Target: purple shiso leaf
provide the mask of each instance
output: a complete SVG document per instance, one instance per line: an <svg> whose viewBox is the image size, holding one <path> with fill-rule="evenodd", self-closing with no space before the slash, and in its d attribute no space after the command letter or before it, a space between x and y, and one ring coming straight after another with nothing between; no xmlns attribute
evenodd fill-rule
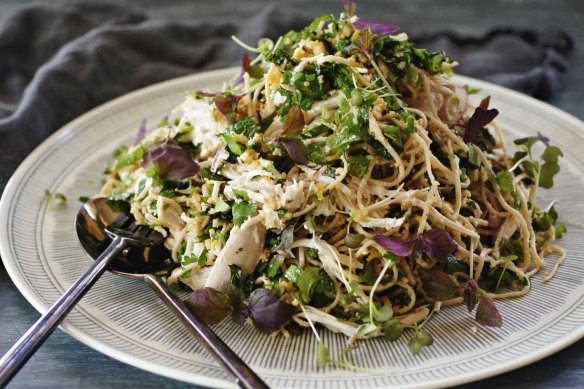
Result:
<svg viewBox="0 0 584 389"><path fill-rule="evenodd" d="M216 173L218 169L221 159L221 157L226 148L226 145L223 145L217 152L215 155L210 168L211 173Z"/></svg>
<svg viewBox="0 0 584 389"><path fill-rule="evenodd" d="M487 110L490 103L490 100L491 96L489 95L482 99L479 105L479 107L486 110L486 108Z"/></svg>
<svg viewBox="0 0 584 389"><path fill-rule="evenodd" d="M140 167L147 169L152 167L153 166L152 161L150 157L150 152L148 152L144 154L142 161L140 164Z"/></svg>
<svg viewBox="0 0 584 389"><path fill-rule="evenodd" d="M144 138L147 132L146 118L145 120L144 118L140 125L135 139L135 144L139 144Z"/></svg>
<svg viewBox="0 0 584 389"><path fill-rule="evenodd" d="M550 139L542 134L538 131L537 134L537 138L544 143L546 147L549 146Z"/></svg>
<svg viewBox="0 0 584 389"><path fill-rule="evenodd" d="M411 255L413 251L415 244L415 240L408 240L404 241L394 238L387 237L379 233L375 235L374 239L380 246L398 256L405 257Z"/></svg>
<svg viewBox="0 0 584 389"><path fill-rule="evenodd" d="M490 96L488 96L482 100L480 106L476 108L473 114L467 122L465 131L463 139L466 143L476 143L481 129L491 122L498 114L500 112L496 109L488 109L489 99L490 101Z"/></svg>
<svg viewBox="0 0 584 389"><path fill-rule="evenodd" d="M464 302L470 314L474 308L479 300L480 295L480 291L478 286L474 280L471 280L464 285L463 298Z"/></svg>
<svg viewBox="0 0 584 389"><path fill-rule="evenodd" d="M243 96L234 95L227 93L220 94L214 94L214 101L216 109L231 123L235 122L237 107L239 99Z"/></svg>
<svg viewBox="0 0 584 389"><path fill-rule="evenodd" d="M297 105L293 105L290 109L287 115L281 133L272 141L282 144L286 149L290 158L294 161L301 164L307 164L309 161L309 153L305 144L300 139L289 137L291 136L295 136L301 133L305 126L305 121L303 113Z"/></svg>
<svg viewBox="0 0 584 389"><path fill-rule="evenodd" d="M300 134L303 130L306 124L303 113L300 108L296 105L292 105L286 117L284 125L279 137L282 137L288 135L293 135Z"/></svg>
<svg viewBox="0 0 584 389"><path fill-rule="evenodd" d="M167 179L174 179L178 180L193 176L197 172L199 171L199 165L195 162L192 159L189 151L183 148L171 147L164 143L162 146L149 152L149 156L148 157L157 168L162 178Z"/></svg>
<svg viewBox="0 0 584 389"><path fill-rule="evenodd" d="M358 19L352 24L356 29L363 30L368 25L371 31L381 37L392 34L400 30L399 26L393 24L379 23L374 22L368 19Z"/></svg>
<svg viewBox="0 0 584 389"><path fill-rule="evenodd" d="M475 319L477 322L483 325L493 327L502 327L502 318L495 305L492 299L487 295L484 292L479 295L479 301Z"/></svg>
<svg viewBox="0 0 584 389"><path fill-rule="evenodd" d="M428 296L438 301L444 301L455 297L458 290L458 285L445 273L437 270L418 268L418 274L422 283L423 289Z"/></svg>
<svg viewBox="0 0 584 389"><path fill-rule="evenodd" d="M370 26L366 26L362 29L355 42L355 46L361 50L365 53L370 53L375 42L377 37L371 30Z"/></svg>
<svg viewBox="0 0 584 389"><path fill-rule="evenodd" d="M295 162L301 164L307 164L309 161L309 153L307 148L305 144L301 140L297 139L287 139L285 138L277 140L277 142L282 144L286 149L290 158Z"/></svg>
<svg viewBox="0 0 584 389"><path fill-rule="evenodd" d="M355 3L349 0L341 0L341 2L347 14L352 15L354 14L356 10L356 6Z"/></svg>
<svg viewBox="0 0 584 389"><path fill-rule="evenodd" d="M215 92L210 92L198 91L197 94L198 94L205 97L214 97L221 93Z"/></svg>
<svg viewBox="0 0 584 389"><path fill-rule="evenodd" d="M292 318L292 315L298 310L293 305L280 301L280 297L274 292L265 288L261 288L253 291L250 296L249 305L249 314L254 325L259 329L263 331L270 332L277 331Z"/></svg>
<svg viewBox="0 0 584 389"><path fill-rule="evenodd" d="M196 290L190 294L184 302L187 308L199 319L208 324L216 324L220 322L231 312L231 308L229 298L226 294L209 287L207 287Z"/></svg>
<svg viewBox="0 0 584 389"><path fill-rule="evenodd" d="M423 249L428 256L435 260L439 261L446 260L447 256L455 251L458 247L457 243L453 239L449 233L442 229L438 228L434 228L422 234L423 245Z"/></svg>
<svg viewBox="0 0 584 389"><path fill-rule="evenodd" d="M244 73L248 71L250 64L250 57L249 55L246 51L243 55L242 60L242 67L239 74L237 80L236 78L235 85L237 85L242 84L244 80Z"/></svg>

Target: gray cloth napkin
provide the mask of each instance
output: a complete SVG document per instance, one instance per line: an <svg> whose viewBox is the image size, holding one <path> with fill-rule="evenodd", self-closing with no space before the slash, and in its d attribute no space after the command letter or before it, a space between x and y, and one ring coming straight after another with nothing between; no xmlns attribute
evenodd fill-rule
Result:
<svg viewBox="0 0 584 389"><path fill-rule="evenodd" d="M148 19L145 13L128 7L100 2L96 3L42 4L22 8L13 13L0 16L0 194L4 190L7 180L27 154L53 132L74 118L100 104L125 93L150 84L206 69L225 67L240 64L243 51L230 40L233 33L246 42L254 42L262 36L276 37L290 29L300 29L313 17L288 8L284 13L279 5L272 6L239 27L229 22L197 23L185 24ZM447 51L462 64L457 72L502 84L541 98L548 98L562 88L567 68L565 56L571 49L571 39L561 31L543 33L500 29L478 38L463 37L451 32L413 36L423 46Z"/></svg>

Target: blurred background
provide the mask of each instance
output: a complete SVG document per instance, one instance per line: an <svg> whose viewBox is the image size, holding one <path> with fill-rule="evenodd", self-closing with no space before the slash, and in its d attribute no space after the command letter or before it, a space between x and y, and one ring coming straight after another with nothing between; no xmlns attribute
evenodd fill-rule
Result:
<svg viewBox="0 0 584 389"><path fill-rule="evenodd" d="M358 16L378 21L398 24L404 31L417 36L422 33L450 30L468 37L478 37L497 27L507 27L540 31L553 27L559 27L567 33L576 44L575 50L569 55L570 65L584 64L584 51L579 43L584 36L584 1L579 0L418 0L356 0ZM216 0L212 1L184 0L116 0L115 4L124 5L146 13L149 18L167 20L180 23L192 23L222 21L229 21L237 25L243 24L268 7L280 7L313 16L326 13L339 13L342 9L341 0L284 0L280 1L258 0ZM566 89L555 96L550 102L579 117L578 107L584 96L584 72L570 71ZM34 4L78 3L83 1L0 0L0 19L7 17L16 9ZM94 0L93 3L107 3L107 1Z"/></svg>
<svg viewBox="0 0 584 389"><path fill-rule="evenodd" d="M579 44L584 36L584 1L579 0L418 0L357 0L357 12L360 17L398 24L406 32L413 34L446 30L451 30L466 36L480 36L492 29L498 27L524 28L539 31L552 27L559 27L569 34L576 43L575 49L569 57L571 65L584 64L584 51ZM280 1L258 0L216 0L212 1L182 0L116 0L116 4L125 5L144 12L152 19L161 19L184 23L210 22L229 20L237 25L244 23L267 7L281 6L283 10L287 8L310 15L341 12L342 8L340 0L285 0ZM584 95L584 73L574 69L569 75L566 89L554 97L550 102L575 115L580 117L578 109ZM12 11L23 6L43 2L28 0L0 0L0 18L10 15ZM44 1L44 4L57 4L66 2Z"/></svg>

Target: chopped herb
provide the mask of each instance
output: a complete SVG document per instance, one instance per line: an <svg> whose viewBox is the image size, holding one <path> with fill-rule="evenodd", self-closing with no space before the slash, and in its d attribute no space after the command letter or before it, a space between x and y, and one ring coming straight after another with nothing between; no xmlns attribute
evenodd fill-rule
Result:
<svg viewBox="0 0 584 389"><path fill-rule="evenodd" d="M209 215L213 215L219 213L223 213L227 212L231 209L230 205L220 198L214 208L209 211Z"/></svg>
<svg viewBox="0 0 584 389"><path fill-rule="evenodd" d="M243 154L243 150L241 146L236 140L236 139L233 135L225 133L224 135L223 133L223 137L227 145L227 146L232 153L238 156L242 154Z"/></svg>
<svg viewBox="0 0 584 389"><path fill-rule="evenodd" d="M348 156L347 160L349 164L349 168L350 172L356 175L361 178L366 174L369 169L371 162L373 158L371 155L356 155L354 156Z"/></svg>
<svg viewBox="0 0 584 389"><path fill-rule="evenodd" d="M470 146L469 144L468 156L468 160L474 167L479 168L481 167L482 161L479 155L476 151L475 146L471 144Z"/></svg>
<svg viewBox="0 0 584 389"><path fill-rule="evenodd" d="M233 193L240 198L245 201L249 201L250 199L250 198L247 192L243 190L237 189L233 189Z"/></svg>
<svg viewBox="0 0 584 389"><path fill-rule="evenodd" d="M467 85L464 85L463 87L466 91L468 95L471 95L479 93L482 90L479 88L474 88Z"/></svg>
<svg viewBox="0 0 584 389"><path fill-rule="evenodd" d="M285 272L283 275L284 278L294 284L297 284L301 271L296 265L291 265Z"/></svg>
<svg viewBox="0 0 584 389"><path fill-rule="evenodd" d="M268 268L267 273L266 273L269 278L273 278L274 277L279 273L280 269L280 265L281 265L280 261L276 259L276 260L273 261Z"/></svg>
<svg viewBox="0 0 584 389"><path fill-rule="evenodd" d="M46 205L46 210L52 209L53 207L66 205L67 201L67 200L66 196L60 193L51 193L51 191L47 189L45 189L45 198L47 202Z"/></svg>
<svg viewBox="0 0 584 389"><path fill-rule="evenodd" d="M251 216L255 215L257 212L257 207L255 203L251 203L244 201L233 205L232 210L233 221L236 226L240 226Z"/></svg>
<svg viewBox="0 0 584 389"><path fill-rule="evenodd" d="M142 160L144 156L145 152L144 147L138 146L133 152L129 152L128 148L120 148L115 165L116 170L121 168Z"/></svg>
<svg viewBox="0 0 584 389"><path fill-rule="evenodd" d="M513 179L511 175L508 171L505 170L498 173L497 172L496 179L497 183L502 191L506 192L510 192L513 193L514 191Z"/></svg>
<svg viewBox="0 0 584 389"><path fill-rule="evenodd" d="M321 340L318 344L317 349L317 356L318 364L319 368L323 368L328 364L332 362L330 355L329 349L327 347Z"/></svg>
<svg viewBox="0 0 584 389"><path fill-rule="evenodd" d="M305 303L310 303L316 285L321 278L320 269L315 267L305 267L301 272L298 278L298 286L300 293L301 300Z"/></svg>
<svg viewBox="0 0 584 389"><path fill-rule="evenodd" d="M567 231L567 229L565 225L563 224L558 224L555 229L555 238L557 239L561 239L564 233L565 234Z"/></svg>
<svg viewBox="0 0 584 389"><path fill-rule="evenodd" d="M307 251L307 254L309 258L314 260L318 259L318 250L313 248L309 248Z"/></svg>
<svg viewBox="0 0 584 389"><path fill-rule="evenodd" d="M250 139L254 136L256 132L258 132L259 128L251 118L245 118L227 127L226 131L230 133L241 134L245 136Z"/></svg>
<svg viewBox="0 0 584 389"><path fill-rule="evenodd" d="M398 320L395 319L386 321L383 325L383 328L385 337L391 341L395 341L399 339L403 333L405 326Z"/></svg>

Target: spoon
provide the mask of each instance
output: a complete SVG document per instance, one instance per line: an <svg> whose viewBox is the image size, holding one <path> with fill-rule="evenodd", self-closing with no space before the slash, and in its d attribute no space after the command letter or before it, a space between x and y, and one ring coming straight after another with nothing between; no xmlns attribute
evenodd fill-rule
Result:
<svg viewBox="0 0 584 389"><path fill-rule="evenodd" d="M169 274L176 265L170 258L170 254L163 245L163 235L147 227L135 224L135 220L121 209L111 207L107 199L97 198L86 203L77 214L76 223L76 230L79 241L86 252L95 261L90 267L63 295L16 343L0 360L0 388L5 386L42 344L106 269L116 274L135 279L142 279L149 285L211 355L231 373L241 388L269 388L213 331L193 315L165 284L161 277Z"/></svg>

